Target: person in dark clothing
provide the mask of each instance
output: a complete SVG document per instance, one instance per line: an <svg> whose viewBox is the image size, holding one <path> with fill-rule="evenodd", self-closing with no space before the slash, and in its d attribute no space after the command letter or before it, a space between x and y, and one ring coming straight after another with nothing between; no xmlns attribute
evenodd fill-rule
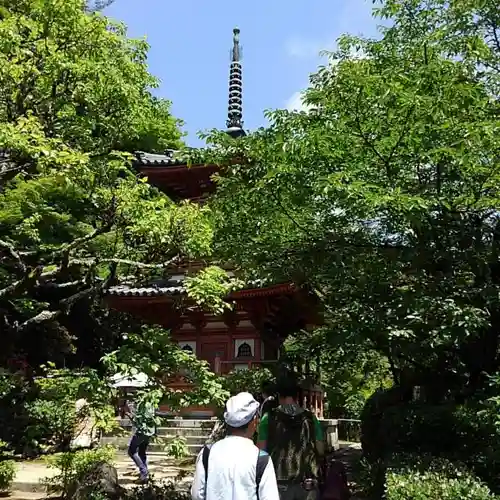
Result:
<svg viewBox="0 0 500 500"><path fill-rule="evenodd" d="M299 391L299 385L293 373L288 373L279 380L277 386L279 398L279 406L261 417L258 432L258 446L269 453L275 465L281 500L316 500L319 495L320 479L324 450L324 437L322 428L317 418L308 410L302 409L298 403Z"/></svg>

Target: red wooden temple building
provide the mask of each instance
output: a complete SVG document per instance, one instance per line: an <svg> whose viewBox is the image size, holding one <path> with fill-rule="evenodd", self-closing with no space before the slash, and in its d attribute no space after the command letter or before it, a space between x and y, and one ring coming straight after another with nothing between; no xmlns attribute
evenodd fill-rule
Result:
<svg viewBox="0 0 500 500"><path fill-rule="evenodd" d="M186 274L198 271L203 265L198 262L186 262L171 270L171 278L167 281L153 283L147 287L135 287L127 285L115 286L106 291L106 301L109 307L135 315L148 323L161 325L170 330L173 338L184 349L209 362L213 372L226 374L235 369L247 369L257 366L273 366L278 362L281 347L286 336L318 322L316 302L313 295L291 283L285 283L254 287L233 292L226 298L234 306L219 317L202 310L178 307L184 293L183 280ZM157 187L174 200L190 200L198 203L214 192L216 187L211 177L220 168L215 165L188 165L174 158L174 153L170 151L163 154L137 153L134 165L139 172L148 178L149 183ZM240 58L239 30L235 28L234 33L230 72L227 133L236 138L244 135L242 116L242 70ZM309 384L304 389L304 404L316 412L319 417L323 417L323 395L318 383L318 374L308 373ZM210 410L203 408L190 408L191 414L209 414ZM189 386L182 382L176 382L179 387L189 391Z"/></svg>

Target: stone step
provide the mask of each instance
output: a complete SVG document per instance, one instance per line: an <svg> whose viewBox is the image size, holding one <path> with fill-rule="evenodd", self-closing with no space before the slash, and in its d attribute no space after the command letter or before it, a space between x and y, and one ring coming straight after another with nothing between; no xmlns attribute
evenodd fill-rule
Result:
<svg viewBox="0 0 500 500"><path fill-rule="evenodd" d="M159 436L159 438L151 440L149 447L156 444L168 444L182 437L186 445L204 445L207 441L207 436L181 436L171 435L169 436ZM107 445L116 446L120 447L126 445L127 447L130 441L130 437L118 436L108 436L101 438L100 445Z"/></svg>
<svg viewBox="0 0 500 500"><path fill-rule="evenodd" d="M213 429L214 428L206 429L195 427L161 427L157 429L157 434L160 436L196 436L209 437Z"/></svg>
<svg viewBox="0 0 500 500"><path fill-rule="evenodd" d="M204 436L206 435L200 436L184 435L178 436L180 435L160 435L161 439L168 443L179 438L180 437L184 439L187 445L204 445L207 441L209 436Z"/></svg>
<svg viewBox="0 0 500 500"><path fill-rule="evenodd" d="M162 422L168 427L192 427L190 428L196 427L206 429L212 429L218 420L212 419L203 420L199 419L166 419Z"/></svg>
<svg viewBox="0 0 500 500"><path fill-rule="evenodd" d="M115 447L120 451L127 451L129 444L129 437L102 437L100 443L102 445L111 445ZM193 437L194 442L187 442L186 446L190 455L195 455L199 453L204 444L206 440L202 438L197 437ZM168 445L168 439L164 443L158 442L153 441L148 447L148 451L158 453L165 452L165 449Z"/></svg>
<svg viewBox="0 0 500 500"><path fill-rule="evenodd" d="M169 427L188 427L197 428L212 429L218 420L214 419L181 419L165 418L161 418L162 426ZM131 427L131 423L130 419L117 419L118 424L123 427Z"/></svg>
<svg viewBox="0 0 500 500"><path fill-rule="evenodd" d="M202 429L198 427L159 427L157 430L157 436L195 436L206 437L210 436L212 429ZM122 428L117 431L110 433L105 435L105 437L119 437L130 436L132 432L132 428L131 427L127 428Z"/></svg>

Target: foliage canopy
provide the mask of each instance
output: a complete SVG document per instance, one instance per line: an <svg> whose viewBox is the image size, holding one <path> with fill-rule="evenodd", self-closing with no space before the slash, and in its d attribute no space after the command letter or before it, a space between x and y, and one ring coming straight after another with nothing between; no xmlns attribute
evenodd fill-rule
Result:
<svg viewBox="0 0 500 500"><path fill-rule="evenodd" d="M307 112L269 111L270 125L236 142L214 133L207 138L216 146L208 153L220 161L233 156L245 159L240 164L228 167L220 177L214 208L219 214L217 227L220 250L250 272L309 285L322 300L328 327L314 349L351 345L376 350L388 359L396 383L424 385L439 398L452 394L472 394L484 381L484 373L498 370L499 311L499 155L500 151L498 9L495 1L390 0L379 3L375 14L390 21L378 40L342 35L335 52L328 54L328 63L311 76L310 86L303 94Z"/></svg>
<svg viewBox="0 0 500 500"><path fill-rule="evenodd" d="M47 360L49 346L53 345L54 356L70 356L84 320L88 332L103 331L114 315L102 311L99 305L101 291L124 276L133 276L139 282L168 276L168 266L182 259L210 255L213 229L205 209L188 203L178 205L151 187L130 168L131 154L138 149L157 152L182 146L180 122L170 114L170 102L154 97L153 90L159 83L147 70L147 42L127 38L125 27L99 14L86 11L84 0L1 0L0 5L0 183L0 322L7 335L2 355L4 361L16 353L35 366ZM198 298L205 298L196 285L213 291L207 283L211 279L214 286L226 277L215 273L193 283L191 292Z"/></svg>

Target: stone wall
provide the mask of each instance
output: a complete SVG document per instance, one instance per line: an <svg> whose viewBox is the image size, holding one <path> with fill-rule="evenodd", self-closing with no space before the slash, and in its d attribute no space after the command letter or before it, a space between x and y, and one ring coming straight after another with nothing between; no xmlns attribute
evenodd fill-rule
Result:
<svg viewBox="0 0 500 500"><path fill-rule="evenodd" d="M320 422L323 428L324 433L326 442L326 452L337 450L339 448L338 425L338 421L335 419L320 419Z"/></svg>

